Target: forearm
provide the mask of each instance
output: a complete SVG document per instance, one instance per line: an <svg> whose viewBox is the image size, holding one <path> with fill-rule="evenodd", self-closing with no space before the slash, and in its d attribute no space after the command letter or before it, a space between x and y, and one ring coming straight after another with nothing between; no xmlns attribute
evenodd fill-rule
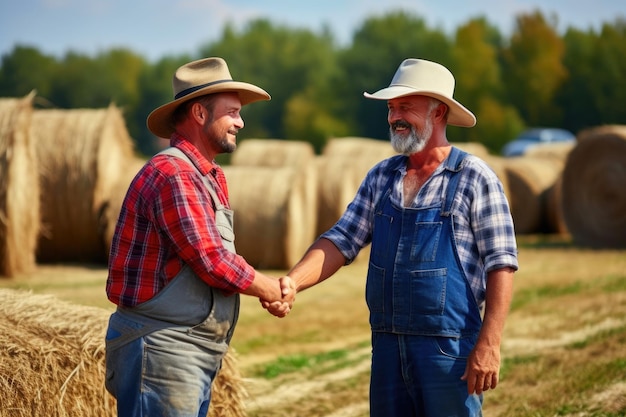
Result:
<svg viewBox="0 0 626 417"><path fill-rule="evenodd" d="M510 268L504 268L489 272L486 287L485 313L482 328L477 342L489 346L500 346L501 340L506 318L509 311L512 297L513 287L513 280L514 270Z"/></svg>
<svg viewBox="0 0 626 417"><path fill-rule="evenodd" d="M316 241L307 251L301 260L289 271L288 275L295 281L296 285L297 291L301 291L319 283L323 281L331 276L346 263L346 259L335 245L328 239L321 238Z"/></svg>
<svg viewBox="0 0 626 417"><path fill-rule="evenodd" d="M241 292L243 294L252 296L272 302L273 301L281 300L282 298L281 288L278 279L273 278L256 271L255 270L253 282L246 289Z"/></svg>

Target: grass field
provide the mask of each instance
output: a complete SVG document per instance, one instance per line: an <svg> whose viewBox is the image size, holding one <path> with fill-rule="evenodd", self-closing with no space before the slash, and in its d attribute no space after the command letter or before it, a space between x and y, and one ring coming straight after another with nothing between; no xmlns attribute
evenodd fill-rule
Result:
<svg viewBox="0 0 626 417"><path fill-rule="evenodd" d="M485 394L485 417L586 416L626 416L626 250L593 250L574 247L565 239L526 236L519 239L520 270L516 275L513 305L507 322L502 350L503 364L499 387ZM239 323L233 342L246 383L248 393L247 408L250 417L272 416L299 417L359 417L368 415L367 397L369 380L370 336L364 299L364 279L367 267L366 256L362 256L323 284L298 294L293 312L285 319L277 319L264 312L256 299L244 297ZM0 280L0 287L28 289L36 293L54 294L62 299L113 310L104 293L106 270L103 266L65 265L41 265L34 274ZM281 275L286 271L265 271L270 274Z"/></svg>

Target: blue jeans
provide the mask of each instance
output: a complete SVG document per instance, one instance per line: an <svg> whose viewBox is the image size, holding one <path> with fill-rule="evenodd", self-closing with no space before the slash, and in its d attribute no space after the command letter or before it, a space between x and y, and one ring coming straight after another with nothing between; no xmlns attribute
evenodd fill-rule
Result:
<svg viewBox="0 0 626 417"><path fill-rule="evenodd" d="M370 390L370 417L453 417L482 417L482 396L467 394L467 382L460 379L465 370L467 358L475 343L473 339L416 336L378 332L372 332L372 364Z"/></svg>
<svg viewBox="0 0 626 417"><path fill-rule="evenodd" d="M162 330L137 339L109 353L107 360L107 389L117 398L118 417L205 417L208 412L211 395L211 384L220 368L223 353L209 351L207 348L179 340L176 330Z"/></svg>

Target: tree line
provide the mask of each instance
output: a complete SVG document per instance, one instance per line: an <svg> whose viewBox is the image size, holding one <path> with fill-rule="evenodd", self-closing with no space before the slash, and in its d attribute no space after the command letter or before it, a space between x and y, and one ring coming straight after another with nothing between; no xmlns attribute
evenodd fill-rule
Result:
<svg viewBox="0 0 626 417"><path fill-rule="evenodd" d="M309 141L319 151L330 137L358 136L387 139L386 103L365 99L361 93L375 91L388 85L399 63L410 56L439 62L451 69L456 78L455 97L476 114L479 123L472 129L448 127L448 140L480 142L497 154L503 145L528 126L562 127L575 133L582 129L603 124L625 124L626 117L626 19L618 18L613 22L605 22L599 30L569 27L560 35L556 29L558 18L537 11L516 16L513 32L507 38L483 16L470 19L450 34L430 25L419 15L399 10L366 19L355 31L349 46L338 46L329 28L317 33L274 23L266 19L252 20L240 31L226 23L219 40L200 46L197 53L163 57L155 62L149 62L140 54L125 48L117 48L90 55L69 51L61 58L48 55L29 45L18 45L8 54L2 56L0 71L0 97L20 97L37 90L36 106L42 108L102 108L114 103L123 109L129 131L141 153L151 156L156 150L156 142L145 126L146 116L156 107L172 99L171 77L176 68L187 61L209 56L221 56L228 62L233 78L257 84L272 94L272 100L244 108L243 115L246 125L239 135L240 140L251 137Z"/></svg>

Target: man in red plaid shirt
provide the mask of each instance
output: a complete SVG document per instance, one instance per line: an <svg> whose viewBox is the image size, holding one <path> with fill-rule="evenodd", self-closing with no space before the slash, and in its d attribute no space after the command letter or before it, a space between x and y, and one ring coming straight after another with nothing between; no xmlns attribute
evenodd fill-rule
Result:
<svg viewBox="0 0 626 417"><path fill-rule="evenodd" d="M220 58L207 58L182 65L173 77L174 100L154 110L147 118L148 128L157 136L170 139L170 147L151 158L139 172L130 186L122 207L110 250L109 273L106 287L107 297L118 306L110 319L106 337L106 388L117 398L118 416L206 416L211 398L211 385L219 370L233 333L239 312L239 293L274 301L272 313L280 317L288 314L296 294L288 276L278 280L258 272L235 252L232 219L224 173L214 160L216 154L235 151L236 135L244 125L240 112L243 105L270 98L269 94L255 85L233 81L225 61Z"/></svg>

